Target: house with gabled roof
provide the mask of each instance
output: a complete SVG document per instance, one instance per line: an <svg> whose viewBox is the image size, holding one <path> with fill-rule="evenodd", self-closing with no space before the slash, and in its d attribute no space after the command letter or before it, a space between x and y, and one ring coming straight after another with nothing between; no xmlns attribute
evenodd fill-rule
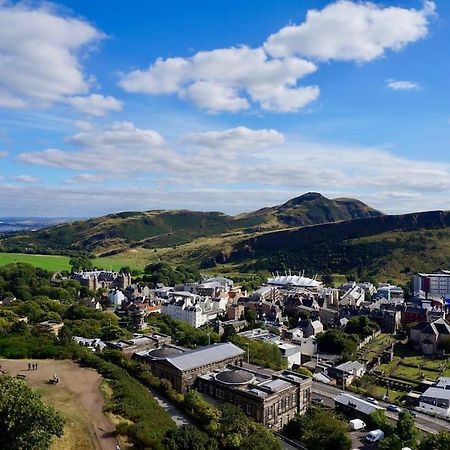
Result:
<svg viewBox="0 0 450 450"><path fill-rule="evenodd" d="M426 355L430 355L440 353L446 348L450 347L450 325L442 317L430 323L426 322L421 322L410 329L410 339L419 350Z"/></svg>

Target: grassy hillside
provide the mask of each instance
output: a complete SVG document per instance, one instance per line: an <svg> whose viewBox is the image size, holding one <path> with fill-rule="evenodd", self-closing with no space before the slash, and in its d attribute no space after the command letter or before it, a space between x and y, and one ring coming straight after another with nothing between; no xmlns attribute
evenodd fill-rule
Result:
<svg viewBox="0 0 450 450"><path fill-rule="evenodd" d="M405 215L376 217L266 233L242 241L235 244L232 251L226 255L220 254L206 261L207 266L219 268L220 262L231 263L245 272L264 270L274 271L287 269L298 270L306 269L310 273L336 272L347 274L353 278L381 280L391 279L405 283L415 271L428 271L450 266L450 213L439 211Z"/></svg>
<svg viewBox="0 0 450 450"><path fill-rule="evenodd" d="M317 193L308 193L280 205L233 217L219 212L169 211L125 212L87 220L67 223L32 232L25 232L0 239L0 250L11 252L66 254L82 251L94 253L98 256L110 256L128 251L134 248L156 249L167 248L191 242L199 238L223 236L229 233L239 233L250 235L269 230L347 220L355 218L377 216L381 213L356 200L350 199L330 200Z"/></svg>

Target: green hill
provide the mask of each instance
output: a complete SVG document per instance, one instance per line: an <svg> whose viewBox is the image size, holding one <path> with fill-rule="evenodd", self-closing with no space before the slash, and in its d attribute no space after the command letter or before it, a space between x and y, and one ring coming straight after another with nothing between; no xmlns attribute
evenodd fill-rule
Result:
<svg viewBox="0 0 450 450"><path fill-rule="evenodd" d="M237 232L247 235L273 229L340 221L354 218L376 216L382 214L357 200L347 199L330 200L317 193L309 193L277 206L235 216L229 216L219 212L200 212L183 210L173 211L160 210L143 212L125 212L92 219L62 224L37 231L20 233L0 239L0 250L15 252L40 253L68 253L80 251L92 252L98 255L111 255L124 252L132 248L165 248L188 243L198 238L221 235L232 232Z"/></svg>

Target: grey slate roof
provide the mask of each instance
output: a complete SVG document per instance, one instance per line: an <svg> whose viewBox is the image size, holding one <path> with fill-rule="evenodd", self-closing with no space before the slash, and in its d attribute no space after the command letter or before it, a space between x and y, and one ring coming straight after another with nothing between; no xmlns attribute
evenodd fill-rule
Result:
<svg viewBox="0 0 450 450"><path fill-rule="evenodd" d="M232 343L221 343L219 344L215 344L183 353L177 356L167 358L167 361L179 370L184 371L195 369L206 365L215 363L226 359L241 356L246 352Z"/></svg>
<svg viewBox="0 0 450 450"><path fill-rule="evenodd" d="M353 408L357 411L367 415L369 415L373 412L380 409L383 410L383 408L364 400L346 393L341 393L334 399L335 403L338 403L342 405L354 407Z"/></svg>

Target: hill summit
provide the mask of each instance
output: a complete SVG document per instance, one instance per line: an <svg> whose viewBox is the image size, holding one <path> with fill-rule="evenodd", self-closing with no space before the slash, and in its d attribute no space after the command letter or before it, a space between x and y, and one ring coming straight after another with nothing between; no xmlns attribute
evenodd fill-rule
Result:
<svg viewBox="0 0 450 450"><path fill-rule="evenodd" d="M101 217L61 224L33 232L25 232L7 237L0 241L0 249L8 251L17 251L37 253L68 253L76 251L85 251L104 255L124 252L132 248L165 248L187 243L202 237L220 236L226 233L243 233L248 236L254 233L286 228L320 224L382 215L382 213L355 199L329 199L318 193L310 192L290 200L281 205L261 209L253 212L232 216L217 212L203 212L183 210L158 210L139 212L122 212Z"/></svg>

